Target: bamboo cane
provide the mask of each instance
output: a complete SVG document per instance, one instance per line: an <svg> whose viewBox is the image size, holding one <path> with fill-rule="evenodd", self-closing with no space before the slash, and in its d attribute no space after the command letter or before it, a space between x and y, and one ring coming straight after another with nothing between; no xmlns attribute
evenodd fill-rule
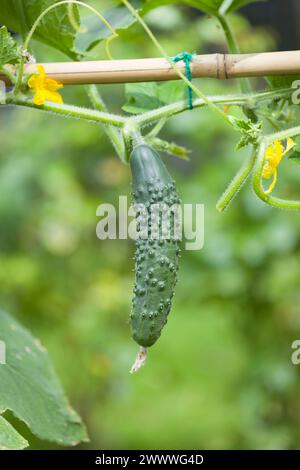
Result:
<svg viewBox="0 0 300 470"><path fill-rule="evenodd" d="M176 72L164 58L151 58L149 59L94 61L74 62L43 63L47 76L66 84L100 84L174 80L179 78ZM289 51L285 52L275 52L251 54L221 54L199 55L195 56L191 64L191 68L193 77L206 77L218 79L228 79L242 77L255 77L273 75L283 75L300 74L300 51ZM25 73L30 74L36 72L35 64L27 64L25 68ZM180 62L176 65L184 72L184 64ZM0 73L0 80L7 81L7 77ZM13 66L8 66L13 72Z"/></svg>

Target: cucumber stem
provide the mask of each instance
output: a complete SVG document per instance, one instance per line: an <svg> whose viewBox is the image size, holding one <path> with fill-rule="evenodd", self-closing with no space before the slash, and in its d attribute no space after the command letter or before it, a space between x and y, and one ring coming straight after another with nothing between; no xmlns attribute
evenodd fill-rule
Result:
<svg viewBox="0 0 300 470"><path fill-rule="evenodd" d="M141 346L136 357L136 359L130 371L131 374L136 372L145 364L147 357L147 348Z"/></svg>

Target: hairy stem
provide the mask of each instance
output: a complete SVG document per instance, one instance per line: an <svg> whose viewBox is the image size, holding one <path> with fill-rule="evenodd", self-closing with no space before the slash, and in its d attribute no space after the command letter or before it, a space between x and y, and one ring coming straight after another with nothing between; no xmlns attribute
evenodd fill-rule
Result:
<svg viewBox="0 0 300 470"><path fill-rule="evenodd" d="M255 150L250 153L248 158L244 164L239 170L227 188L218 201L216 207L218 211L222 212L226 210L232 201L244 184L248 178L253 168L255 162L256 152Z"/></svg>
<svg viewBox="0 0 300 470"><path fill-rule="evenodd" d="M170 66L174 69L179 77L191 88L198 98L202 99L212 111L216 112L219 115L229 124L233 126L231 119L219 108L213 103L209 101L209 99L188 79L174 63L161 45L145 22L138 13L128 0L122 0L122 2L128 9L137 20L143 28L149 37L165 59L169 62Z"/></svg>
<svg viewBox="0 0 300 470"><path fill-rule="evenodd" d="M126 120L124 117L119 116L86 108L64 104L60 104L52 103L48 102L41 106L36 106L33 102L21 97L15 97L8 93L6 100L6 104L27 107L48 112L66 117L86 120L91 122L100 123L108 125L111 125L122 128Z"/></svg>
<svg viewBox="0 0 300 470"><path fill-rule="evenodd" d="M300 210L300 201L292 200L286 200L272 196L266 193L262 185L262 176L265 158L265 151L268 145L270 136L268 136L267 139L265 138L261 141L258 149L253 172L252 186L254 191L258 197L260 199L267 204L274 207L282 209ZM298 129L298 133L300 133L300 126Z"/></svg>
<svg viewBox="0 0 300 470"><path fill-rule="evenodd" d="M247 95L241 94L231 95L209 96L208 98L211 103L235 105L243 105L250 101L252 104L271 100L275 98L279 98L282 96L289 96L293 91L289 88L275 90L255 93ZM130 118L133 121L143 127L164 118L168 118L172 116L188 110L188 105L185 99L147 112ZM194 108L202 107L207 105L207 102L200 98L193 101Z"/></svg>
<svg viewBox="0 0 300 470"><path fill-rule="evenodd" d="M264 137L265 142L268 144L268 145L272 143L276 140L282 140L286 139L290 137L294 137L300 134L300 126L295 126L297 127L290 128Z"/></svg>

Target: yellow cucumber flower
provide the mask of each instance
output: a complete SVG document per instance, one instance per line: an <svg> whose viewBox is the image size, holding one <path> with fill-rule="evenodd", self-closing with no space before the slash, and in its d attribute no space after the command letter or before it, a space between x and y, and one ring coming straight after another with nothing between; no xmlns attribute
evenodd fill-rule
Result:
<svg viewBox="0 0 300 470"><path fill-rule="evenodd" d="M264 179L269 179L273 176L273 179L269 187L264 193L269 194L273 191L277 181L277 169L282 159L296 144L291 138L288 138L285 149L279 140L275 140L273 144L268 147L265 152L265 161L262 175Z"/></svg>
<svg viewBox="0 0 300 470"><path fill-rule="evenodd" d="M45 70L42 65L35 65L39 73L31 76L28 81L28 85L34 92L33 103L39 106L42 105L47 101L51 101L57 103L62 104L63 102L61 95L56 91L64 86L63 84L53 79L47 78Z"/></svg>

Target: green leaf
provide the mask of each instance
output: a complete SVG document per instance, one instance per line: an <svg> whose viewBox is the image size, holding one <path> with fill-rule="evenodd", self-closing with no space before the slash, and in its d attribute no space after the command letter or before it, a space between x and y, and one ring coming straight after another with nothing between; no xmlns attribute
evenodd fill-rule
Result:
<svg viewBox="0 0 300 470"><path fill-rule="evenodd" d="M157 108L162 105L158 97L158 88L157 84L153 82L147 83L130 83L125 85L125 92L127 100L126 104L122 108L125 112L136 114L142 113L152 109Z"/></svg>
<svg viewBox="0 0 300 470"><path fill-rule="evenodd" d="M143 7L143 13L147 12L158 7L171 4L176 4L185 3L191 6L201 10L209 14L216 16L221 13L223 14L234 11L248 4L253 3L259 1L266 1L264 0L182 0L184 1L176 0L145 0L140 2Z"/></svg>
<svg viewBox="0 0 300 470"><path fill-rule="evenodd" d="M255 123L249 119L238 119L233 116L229 116L236 130L238 130L241 134L241 138L236 147L236 151L250 144L255 145L260 137L262 126L262 121Z"/></svg>
<svg viewBox="0 0 300 470"><path fill-rule="evenodd" d="M171 81L159 85L155 82L143 83L126 84L125 91L127 100L126 104L122 108L125 112L136 114L142 113L165 105L181 99L184 97L185 84L180 81Z"/></svg>
<svg viewBox="0 0 300 470"><path fill-rule="evenodd" d="M34 38L61 51L73 59L77 59L78 55L74 48L74 44L77 32L70 20L69 15L68 5L66 4L51 10L42 20L35 32ZM43 11L50 6L58 2L56 0L1 0L0 18L0 22L4 24L10 29L20 34L25 38L34 22ZM77 6L73 4L73 14L79 25L79 15Z"/></svg>
<svg viewBox="0 0 300 470"><path fill-rule="evenodd" d="M6 346L6 364L0 364L0 415L7 410L11 410L17 418L25 422L34 434L42 439L56 442L62 445L75 445L87 439L86 431L80 418L70 406L54 371L46 350L35 338L9 315L0 310L0 339Z"/></svg>
<svg viewBox="0 0 300 470"><path fill-rule="evenodd" d="M186 86L181 80L176 80L178 81L171 81L163 83L158 86L158 97L161 102L162 103L166 105L180 100L184 99L185 96Z"/></svg>
<svg viewBox="0 0 300 470"><path fill-rule="evenodd" d="M257 1L262 1L260 0L185 0L185 4L186 3L203 11L212 15L217 16L221 11L223 15L226 13L234 11L250 3L253 3Z"/></svg>
<svg viewBox="0 0 300 470"><path fill-rule="evenodd" d="M270 76L265 78L267 82L270 86L270 88L290 88L293 82L297 80L300 80L300 75L288 75L286 76Z"/></svg>
<svg viewBox="0 0 300 470"><path fill-rule="evenodd" d="M18 450L23 449L28 446L28 442L16 431L6 419L0 416L0 450Z"/></svg>
<svg viewBox="0 0 300 470"><path fill-rule="evenodd" d="M266 0L236 0L230 1L223 0L223 5L224 11L225 13L237 10L247 5L247 4L254 3L260 1L268 1Z"/></svg>
<svg viewBox="0 0 300 470"><path fill-rule="evenodd" d="M18 52L17 45L11 36L5 25L0 28L0 66L7 64L14 64L19 62L20 55Z"/></svg>
<svg viewBox="0 0 300 470"><path fill-rule="evenodd" d="M99 42L111 36L111 30L95 15L90 15L86 16L82 16L81 21L82 31L77 32L76 43L76 49L82 53L89 51L96 46ZM110 25L117 31L127 28L133 24L136 20L126 7L120 5L107 11L103 15Z"/></svg>
<svg viewBox="0 0 300 470"><path fill-rule="evenodd" d="M299 151L293 152L293 154L292 155L288 157L288 160L295 164L300 165L300 149Z"/></svg>
<svg viewBox="0 0 300 470"><path fill-rule="evenodd" d="M297 165L300 165L300 138L296 136L295 141L296 145L293 148L291 154L288 156L288 160Z"/></svg>
<svg viewBox="0 0 300 470"><path fill-rule="evenodd" d="M148 12L161 6L169 5L172 4L176 4L180 3L180 0L141 0L140 3L140 7L142 7L142 12L143 14ZM183 0L183 4L184 2L186 0Z"/></svg>

